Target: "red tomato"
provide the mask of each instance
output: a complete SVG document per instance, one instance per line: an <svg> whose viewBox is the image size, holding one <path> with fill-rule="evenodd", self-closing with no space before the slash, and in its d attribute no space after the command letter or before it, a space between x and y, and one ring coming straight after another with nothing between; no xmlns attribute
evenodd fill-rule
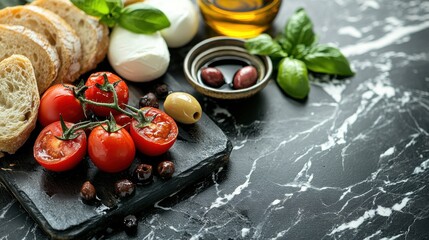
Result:
<svg viewBox="0 0 429 240"><path fill-rule="evenodd" d="M40 105L38 113L38 120L42 126L46 126L52 123L60 120L60 115L63 117L64 121L69 122L76 123L85 119L84 111L79 100L75 98L72 91L64 86L73 87L75 86L68 84L55 84L47 89L44 93L41 98Z"/></svg>
<svg viewBox="0 0 429 240"><path fill-rule="evenodd" d="M93 163L102 171L111 173L118 172L122 171L126 169L130 166L134 159L136 150L134 143L129 133L123 128L118 130L119 131L108 133L102 126L98 126L91 131L88 140L88 153Z"/></svg>
<svg viewBox="0 0 429 240"><path fill-rule="evenodd" d="M70 140L61 140L56 137L61 137L63 132L61 127L60 120L47 126L41 131L36 140L33 149L33 155L37 162L48 170L59 172L69 170L76 166L84 157L86 155L87 145L87 139L84 130L79 130L75 133L79 134L77 138ZM73 123L66 122L66 127L71 127Z"/></svg>
<svg viewBox="0 0 429 240"><path fill-rule="evenodd" d="M116 92L118 97L118 104L123 110L128 102L129 96L129 90L127 84L118 76L110 72L98 72L90 75L85 85L89 87L85 92L85 98L96 102L105 103L113 103L113 94L114 93L102 90L95 85L98 84L103 85L104 81L104 74L106 74L108 78L108 83L114 83L120 81L115 87ZM119 112L110 108L106 107L96 106L91 104L87 104L87 109L93 112L95 115L105 117L109 116L111 111L113 115L119 114Z"/></svg>
<svg viewBox="0 0 429 240"><path fill-rule="evenodd" d="M132 118L129 116L124 114L119 114L114 116L115 121L119 126L124 127L129 133L131 120Z"/></svg>
<svg viewBox="0 0 429 240"><path fill-rule="evenodd" d="M172 146L176 140L178 135L178 128L176 122L168 115L164 112L156 108L150 107L146 107L141 110L146 111L145 116L150 117L156 116L152 122L147 126L143 127L139 127L139 122L135 119L132 120L130 129L130 133L135 143L138 150L144 154L151 156L157 156L162 154L168 151Z"/></svg>

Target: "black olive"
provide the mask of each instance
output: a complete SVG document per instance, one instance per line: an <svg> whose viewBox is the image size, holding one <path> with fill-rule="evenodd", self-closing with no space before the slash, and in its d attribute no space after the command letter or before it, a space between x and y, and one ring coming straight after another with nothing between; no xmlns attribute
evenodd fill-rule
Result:
<svg viewBox="0 0 429 240"><path fill-rule="evenodd" d="M201 69L201 78L205 84L215 88L218 88L225 84L225 82L224 77L222 73L219 69L211 67L205 67Z"/></svg>
<svg viewBox="0 0 429 240"><path fill-rule="evenodd" d="M233 80L233 88L236 89L242 89L250 87L256 84L258 77L258 73L255 67L251 66L247 66L238 70L235 74Z"/></svg>
<svg viewBox="0 0 429 240"><path fill-rule="evenodd" d="M126 197L131 195L134 193L135 189L135 184L129 180L127 179L123 179L118 181L115 183L115 192L118 196L122 197Z"/></svg>
<svg viewBox="0 0 429 240"><path fill-rule="evenodd" d="M125 232L128 234L135 234L137 232L138 224L137 218L133 215L129 215L124 218L124 222Z"/></svg>
<svg viewBox="0 0 429 240"><path fill-rule="evenodd" d="M150 107L159 108L159 105L158 100L155 94L151 92L148 93L140 98L139 103L139 107L141 108L146 107Z"/></svg>
<svg viewBox="0 0 429 240"><path fill-rule="evenodd" d="M86 181L82 186L80 191L80 195L83 200L88 202L92 201L96 199L96 191L95 187L90 183L92 182Z"/></svg>
<svg viewBox="0 0 429 240"><path fill-rule="evenodd" d="M166 160L159 163L157 169L158 173L161 178L166 179L171 178L175 171L175 166L173 162L171 161Z"/></svg>
<svg viewBox="0 0 429 240"><path fill-rule="evenodd" d="M155 94L160 98L165 98L170 92L168 86L165 84L158 84L155 88Z"/></svg>
<svg viewBox="0 0 429 240"><path fill-rule="evenodd" d="M142 184L146 184L150 183L153 179L152 166L148 164L139 164L134 171L133 175L136 182Z"/></svg>

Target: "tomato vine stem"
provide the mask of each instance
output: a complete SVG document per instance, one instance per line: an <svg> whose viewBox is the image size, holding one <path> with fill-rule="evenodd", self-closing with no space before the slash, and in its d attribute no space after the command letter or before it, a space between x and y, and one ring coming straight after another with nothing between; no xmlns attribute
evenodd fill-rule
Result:
<svg viewBox="0 0 429 240"><path fill-rule="evenodd" d="M138 127L144 127L148 125L153 121L156 116L150 117L145 116L147 110L141 110L127 104L124 104L125 110L119 106L119 102L115 86L120 82L118 81L114 83L110 83L106 74L103 74L104 82L102 85L98 84L94 86L100 89L100 90L112 93L113 97L113 102L109 103L98 102L90 100L85 98L84 93L88 87L84 85L80 87L73 89L76 98L83 103L84 112L86 112L85 104L91 104L96 106L105 107L115 110L132 118L137 120L139 123ZM129 111L126 110L128 107Z"/></svg>
<svg viewBox="0 0 429 240"><path fill-rule="evenodd" d="M80 134L79 132L77 135L77 131L81 130L82 129L92 128L98 125L109 122L106 120L96 122L86 121L73 124L70 128L66 126L65 122L62 117L62 115L60 115L60 122L62 130L62 135L60 136L56 136L57 139L65 141L70 140L76 139Z"/></svg>

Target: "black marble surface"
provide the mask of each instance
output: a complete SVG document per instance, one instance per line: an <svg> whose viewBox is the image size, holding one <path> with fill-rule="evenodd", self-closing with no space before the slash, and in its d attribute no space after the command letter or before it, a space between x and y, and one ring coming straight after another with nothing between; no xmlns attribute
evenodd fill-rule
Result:
<svg viewBox="0 0 429 240"><path fill-rule="evenodd" d="M346 80L332 79L322 76L313 76L309 98L304 102L295 101L284 95L273 80L262 92L247 100L222 102L204 97L192 91L183 78L181 61L192 45L211 35L210 31L202 27L197 37L189 46L171 51L172 61L169 72L199 99L205 111L229 137L234 147L227 167L195 185L158 203L151 209L139 215L138 235L129 235L117 229L107 229L105 234L93 238L120 239L388 239L429 239L429 0L302 0L298 1L284 1L272 32L279 31L289 16L299 7L304 7L314 23L320 42L338 46L351 62L357 76ZM0 187L0 239L46 239L46 236L4 187Z"/></svg>

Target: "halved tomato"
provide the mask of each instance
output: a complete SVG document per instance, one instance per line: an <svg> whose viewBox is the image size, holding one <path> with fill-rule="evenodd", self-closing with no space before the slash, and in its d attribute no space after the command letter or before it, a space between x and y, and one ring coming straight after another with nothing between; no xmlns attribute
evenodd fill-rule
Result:
<svg viewBox="0 0 429 240"><path fill-rule="evenodd" d="M141 109L146 119L150 119L153 118L151 122L142 125L135 119L132 120L130 128L130 133L135 143L137 149L144 154L151 156L157 156L162 154L168 151L172 147L176 140L178 135L178 128L176 123L171 117L161 110L156 108L150 107L145 107Z"/></svg>
<svg viewBox="0 0 429 240"><path fill-rule="evenodd" d="M36 161L46 169L57 172L67 171L73 168L83 159L86 154L87 148L87 140L85 132L81 130L76 131L77 137L69 140L64 140L57 138L63 136L63 131L60 121L56 121L45 127L39 134L33 147L33 154ZM65 125L69 128L74 124L66 121Z"/></svg>

